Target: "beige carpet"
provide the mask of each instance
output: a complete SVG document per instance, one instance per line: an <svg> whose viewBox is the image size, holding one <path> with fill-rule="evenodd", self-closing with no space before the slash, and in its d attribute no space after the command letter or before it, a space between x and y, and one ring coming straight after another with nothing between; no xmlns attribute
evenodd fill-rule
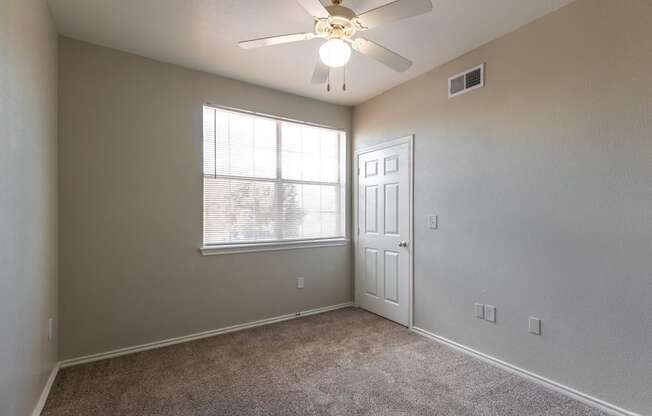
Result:
<svg viewBox="0 0 652 416"><path fill-rule="evenodd" d="M605 416L605 414L530 382L408 331L403 327L361 310L351 308L247 330L65 369L59 372L42 416L107 415L395 415Z"/></svg>

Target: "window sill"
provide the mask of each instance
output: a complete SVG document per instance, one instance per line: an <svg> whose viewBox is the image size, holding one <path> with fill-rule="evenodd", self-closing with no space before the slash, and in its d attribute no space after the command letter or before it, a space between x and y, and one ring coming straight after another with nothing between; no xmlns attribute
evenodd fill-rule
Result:
<svg viewBox="0 0 652 416"><path fill-rule="evenodd" d="M201 254L205 256L216 255L234 254L273 251L326 247L346 246L350 243L350 239L344 238L334 238L332 239L322 239L295 241L257 243L235 244L231 244L208 246L204 246L200 247Z"/></svg>

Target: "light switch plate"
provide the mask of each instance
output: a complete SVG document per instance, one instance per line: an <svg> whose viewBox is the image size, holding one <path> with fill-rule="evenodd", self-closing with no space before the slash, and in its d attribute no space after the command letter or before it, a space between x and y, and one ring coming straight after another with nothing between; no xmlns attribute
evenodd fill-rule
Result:
<svg viewBox="0 0 652 416"><path fill-rule="evenodd" d="M475 316L480 319L484 319L484 304L479 303L475 303Z"/></svg>
<svg viewBox="0 0 652 416"><path fill-rule="evenodd" d="M541 335L541 321L539 318L533 317L529 317L528 326L528 332L535 335Z"/></svg>
<svg viewBox="0 0 652 416"><path fill-rule="evenodd" d="M303 289L304 287L305 282L304 277L298 277L297 280L297 288L299 289Z"/></svg>
<svg viewBox="0 0 652 416"><path fill-rule="evenodd" d="M431 215L428 217L429 227L430 229L434 230L438 229L438 216L436 215Z"/></svg>
<svg viewBox="0 0 652 416"><path fill-rule="evenodd" d="M495 323L496 321L496 307L492 305L485 305L484 310L484 319L487 321Z"/></svg>

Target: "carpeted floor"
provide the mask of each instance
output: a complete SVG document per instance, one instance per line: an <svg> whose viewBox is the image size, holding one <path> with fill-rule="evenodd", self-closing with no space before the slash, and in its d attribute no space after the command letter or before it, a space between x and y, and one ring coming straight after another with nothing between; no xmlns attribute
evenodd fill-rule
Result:
<svg viewBox="0 0 652 416"><path fill-rule="evenodd" d="M408 331L403 327L361 310L350 308L271 325L64 369L59 373L42 416L111 415L178 415L394 415L605 416L605 414L523 379Z"/></svg>

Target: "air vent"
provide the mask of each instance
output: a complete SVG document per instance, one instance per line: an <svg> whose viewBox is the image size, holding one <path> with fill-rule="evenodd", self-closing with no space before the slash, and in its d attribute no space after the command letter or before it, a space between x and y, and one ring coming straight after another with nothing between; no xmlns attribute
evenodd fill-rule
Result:
<svg viewBox="0 0 652 416"><path fill-rule="evenodd" d="M484 64L481 65L449 78L448 87L448 97L451 98L464 93L484 86Z"/></svg>

